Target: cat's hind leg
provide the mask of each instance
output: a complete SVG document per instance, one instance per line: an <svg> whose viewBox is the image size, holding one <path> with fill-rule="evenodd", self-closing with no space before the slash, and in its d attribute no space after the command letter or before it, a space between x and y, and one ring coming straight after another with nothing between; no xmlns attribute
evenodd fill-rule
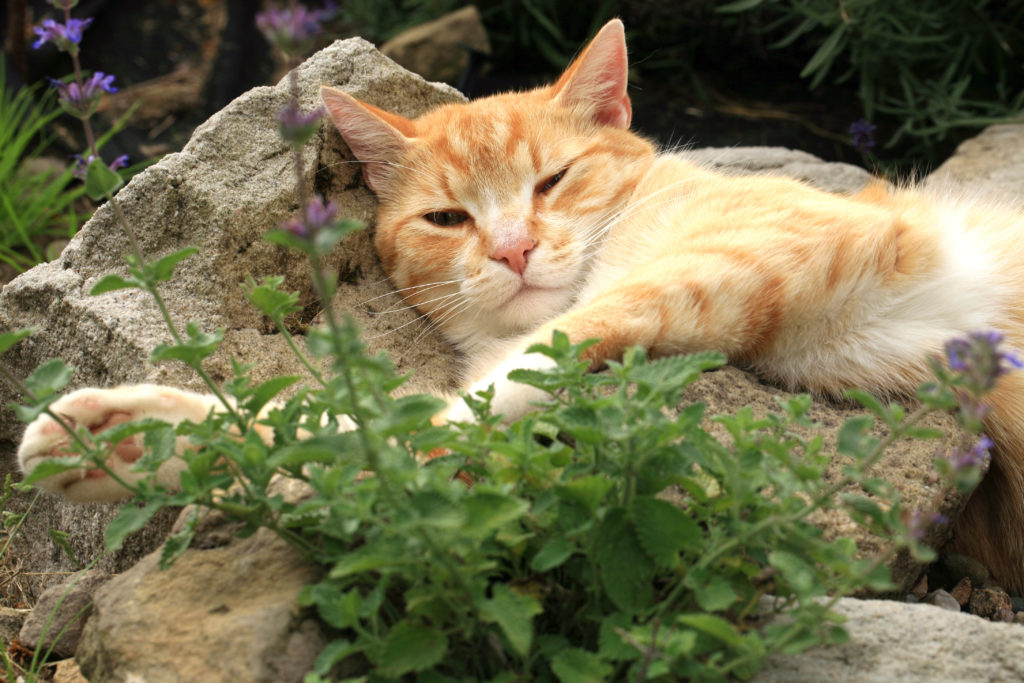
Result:
<svg viewBox="0 0 1024 683"><path fill-rule="evenodd" d="M65 395L52 404L51 411L60 416L72 429L85 428L94 435L122 423L150 417L175 425L183 421L199 422L220 405L214 398L163 386L138 385L106 389L81 389ZM77 502L119 501L130 493L100 468L78 468L45 478L35 483L38 487ZM48 459L71 456L69 446L71 438L61 425L48 415L42 415L27 426L17 453L18 462L26 476ZM141 479L145 473L132 472L133 465L143 454L140 435L128 438L114 445L105 463L122 480L133 483ZM178 475L184 464L179 458L171 458L160 466L157 475L160 484L173 488L178 485ZM187 439L178 436L176 450L180 453L187 445Z"/></svg>

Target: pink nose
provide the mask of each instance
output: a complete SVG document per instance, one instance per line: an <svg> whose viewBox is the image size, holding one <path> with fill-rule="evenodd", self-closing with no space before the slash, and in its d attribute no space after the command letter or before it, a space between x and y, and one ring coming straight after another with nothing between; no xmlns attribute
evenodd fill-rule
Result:
<svg viewBox="0 0 1024 683"><path fill-rule="evenodd" d="M491 254L490 258L496 261L505 261L509 268L519 275L522 275L527 265L527 257L530 251L534 249L537 243L536 241L528 237L521 237L507 244L503 244L495 248Z"/></svg>

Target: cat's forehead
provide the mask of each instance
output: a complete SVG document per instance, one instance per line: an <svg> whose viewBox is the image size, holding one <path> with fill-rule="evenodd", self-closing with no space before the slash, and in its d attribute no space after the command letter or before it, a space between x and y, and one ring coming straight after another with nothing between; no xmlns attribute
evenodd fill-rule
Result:
<svg viewBox="0 0 1024 683"><path fill-rule="evenodd" d="M444 106L417 119L416 123L421 149L440 163L450 163L458 170L479 172L491 167L505 171L527 167L540 171L550 163L561 163L560 159L580 154L586 141L570 113L541 98L518 94L489 97L464 104Z"/></svg>

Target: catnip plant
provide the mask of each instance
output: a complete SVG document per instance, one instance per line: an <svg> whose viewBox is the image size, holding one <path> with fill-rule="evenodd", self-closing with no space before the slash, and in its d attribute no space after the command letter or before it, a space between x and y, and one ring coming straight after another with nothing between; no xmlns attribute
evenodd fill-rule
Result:
<svg viewBox="0 0 1024 683"><path fill-rule="evenodd" d="M533 350L555 361L549 371L516 370L511 378L547 391L549 402L511 425L491 413L489 391L466 397L477 419L469 424L432 424L444 401L431 395L393 395L404 382L386 356L369 354L352 320L329 307L337 283L321 264L332 248L361 225L339 218L336 205L312 194L298 153L316 130L319 112L301 112L295 72L291 74L292 101L280 115L282 139L294 149L300 212L266 238L309 256L312 286L324 305L324 323L307 331L305 352L293 338L285 319L299 310L299 293L281 290L282 277L246 282L247 297L276 326L309 373L309 383L283 376L256 385L242 363L221 387L202 370L223 336L189 323L184 336L172 325L157 291L192 248L147 263L133 239L129 278L111 274L95 284L94 295L122 288L141 288L155 297L174 339L154 350L151 361L184 361L202 377L223 406L200 423L129 422L95 435L70 429L69 455L37 466L27 483L76 467L107 468L106 457L121 440L141 434L146 451L134 467L151 475L171 456L185 461L178 489L168 490L150 476L134 484L117 480L136 496L107 528L107 547L115 548L166 505L192 505L189 519L162 547L161 566L169 566L187 549L202 517L215 510L240 523L241 533L270 528L325 571L299 597L335 634L305 680L399 680L416 673L421 680L715 680L751 677L771 653L794 653L847 638L832 608L839 598L861 590L892 590L887 562L904 550L923 563L935 554L920 542L930 524L943 523L935 509L906 510L894 488L872 476L872 468L896 439L938 437L919 423L931 411L958 410L971 439L935 466L951 485L971 487L984 471L990 441L980 435L984 395L1018 360L1000 349L998 335L980 334L949 342L946 359L933 359L936 379L918 391L919 407L910 412L862 392L850 392L871 414L851 419L840 429L836 454L824 453L820 436L807 437L809 396L781 400L777 414L706 416L703 404L686 404L686 389L705 371L724 365L725 357L713 351L651 360L634 347L602 373L591 373L581 354L594 340L573 343L561 332ZM293 5L261 17L261 26L289 60L297 57L323 17ZM47 411L72 374L62 361L50 361L20 384L28 401L17 413L28 421ZM826 540L810 518L824 509L839 509L889 543L881 554L865 556L851 539ZM70 24L71 1L55 2L66 11L64 28L47 27L54 42L75 40L88 23ZM97 154L87 171L118 212L112 182ZM285 498L273 483L282 478L301 481L305 495ZM732 440L717 440L707 429L708 419L724 425ZM824 476L834 456L848 461L838 479ZM30 332L0 334L1 353ZM188 436L192 448L175 454L176 437ZM878 420L888 429L884 438L869 433ZM84 122L91 105L80 97Z"/></svg>

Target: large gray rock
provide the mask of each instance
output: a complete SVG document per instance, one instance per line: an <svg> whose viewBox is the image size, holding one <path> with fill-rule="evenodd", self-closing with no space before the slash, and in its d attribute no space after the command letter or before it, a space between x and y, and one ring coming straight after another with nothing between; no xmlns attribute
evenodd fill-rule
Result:
<svg viewBox="0 0 1024 683"><path fill-rule="evenodd" d="M299 291L310 318L320 309L309 284L307 263L300 255L262 241L262 236L296 211L295 178L290 151L278 138L276 116L288 100L288 84L283 81L275 87L261 87L244 94L197 129L186 147L137 176L116 197L148 258L159 257L189 245L200 247L200 253L184 262L162 292L178 329L195 320L204 330L226 329L223 346L207 363L207 371L218 382L231 377L231 357L254 364L256 379L304 372L279 336L245 299L240 284L248 276L284 275L287 287ZM22 377L48 358L61 358L76 368L71 387L155 382L202 390L202 382L182 363L149 364L151 349L171 339L152 299L140 290L123 290L92 298L88 292L98 279L109 272L126 273L127 239L110 205L104 205L70 243L59 259L28 271L0 291L0 329L35 327L39 331L4 356L4 363ZM392 294L373 254L369 233L356 234L333 252L326 265L337 270L342 283L335 305L352 313L375 349L388 350L403 372L415 369L419 387L448 386L453 379L449 348ZM320 84L335 85L387 110L413 116L437 104L462 99L456 91L404 71L360 38L333 43L297 68L303 108L318 107ZM72 506L49 496L42 498L8 553L19 558L24 571L36 574L74 569L46 532L50 527L67 531L76 556L87 562L103 550L102 533L117 506ZM358 167L333 128L327 124L303 152L308 183L340 204L342 215L370 222L375 200L362 183ZM159 543L176 513L171 511L97 566L113 571L123 571ZM15 471L14 450L24 428L5 405L18 398L6 382L0 385L0 474ZM16 512L28 506L28 496L20 496L7 506Z"/></svg>
<svg viewBox="0 0 1024 683"><path fill-rule="evenodd" d="M1024 151L1024 123L992 125L980 134L962 143L956 153L927 178L926 182L930 184L956 185L969 186L970 191L1024 204L1024 164L1021 156Z"/></svg>
<svg viewBox="0 0 1024 683"><path fill-rule="evenodd" d="M850 636L849 642L838 646L814 648L795 656L773 656L753 679L754 683L818 683L822 681L837 683L911 683L995 681L1018 681L1024 679L1024 629L1021 625L990 622L971 615L950 611L932 605L899 603L894 601L842 599L833 610L849 619L844 626Z"/></svg>
<svg viewBox="0 0 1024 683"><path fill-rule="evenodd" d="M65 581L51 586L42 594L20 630L18 638L22 645L30 649L40 649L43 653L52 652L52 658L56 659L72 657L75 653L85 624L91 614L93 597L97 589L110 579L110 574L102 570L94 569L77 573Z"/></svg>

